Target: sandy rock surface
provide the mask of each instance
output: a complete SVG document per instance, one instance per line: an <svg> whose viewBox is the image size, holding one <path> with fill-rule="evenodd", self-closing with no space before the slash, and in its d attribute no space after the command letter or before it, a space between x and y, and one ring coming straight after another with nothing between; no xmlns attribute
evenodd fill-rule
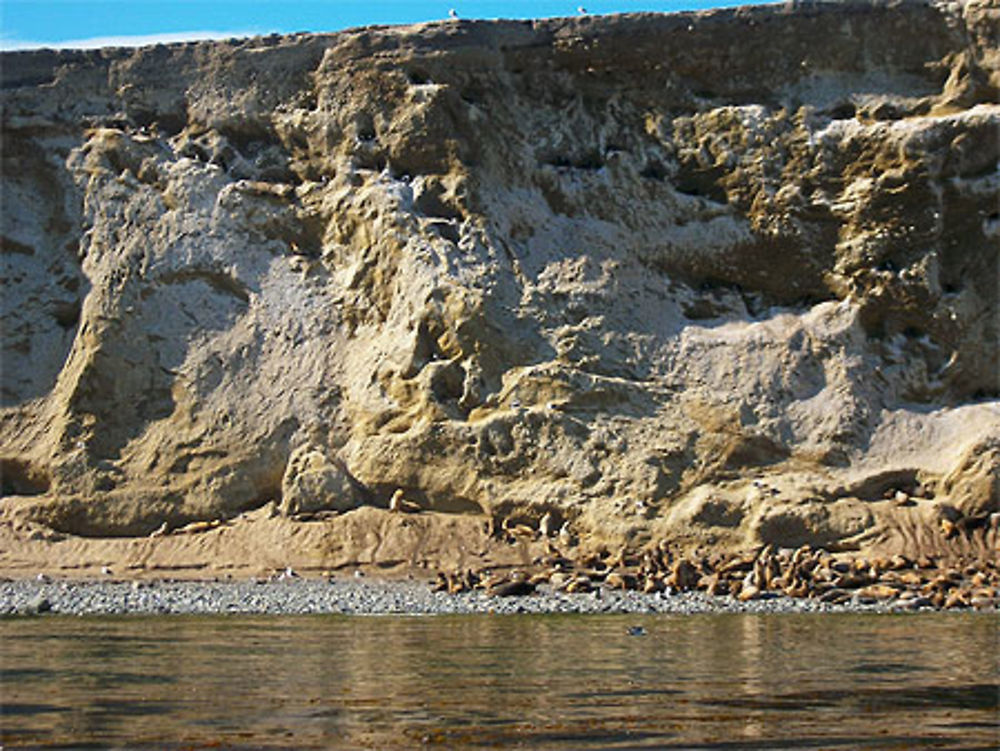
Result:
<svg viewBox="0 0 1000 751"><path fill-rule="evenodd" d="M184 567L348 566L358 562L456 567L478 556L518 563L540 545L539 525L581 546L659 543L718 550L811 546L868 553L996 555L1000 458L998 331L1000 249L1000 12L994 2L797 4L686 14L436 24L127 49L4 53L2 60L2 389L0 393L0 569L149 565ZM398 490L419 514L387 511Z"/></svg>

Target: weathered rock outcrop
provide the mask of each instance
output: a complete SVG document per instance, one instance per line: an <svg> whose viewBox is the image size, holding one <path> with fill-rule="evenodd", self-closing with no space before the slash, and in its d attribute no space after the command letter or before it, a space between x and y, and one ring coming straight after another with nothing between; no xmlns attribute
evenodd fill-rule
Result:
<svg viewBox="0 0 1000 751"><path fill-rule="evenodd" d="M385 505L398 487L424 508L444 513L479 513L534 525L548 509L577 533L638 541L652 537L721 545L862 545L932 530L942 513L977 516L996 511L1000 429L998 366L1000 11L990 1L941 4L868 2L770 6L694 14L591 17L530 22L455 22L127 50L18 52L3 55L3 346L0 438L5 512L80 535L132 535L203 519L227 518L274 501L289 512Z"/></svg>

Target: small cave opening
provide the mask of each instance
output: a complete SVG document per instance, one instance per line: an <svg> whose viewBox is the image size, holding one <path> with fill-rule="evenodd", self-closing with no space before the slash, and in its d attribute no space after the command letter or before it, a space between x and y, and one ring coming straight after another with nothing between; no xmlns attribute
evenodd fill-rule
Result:
<svg viewBox="0 0 1000 751"><path fill-rule="evenodd" d="M432 218L437 218L452 221L462 221L464 217L460 208L455 206L440 186L432 186L418 194L414 200L414 207L425 216Z"/></svg>
<svg viewBox="0 0 1000 751"><path fill-rule="evenodd" d="M12 458L0 458L0 497L7 496L28 496L45 494L50 488L50 479L47 472L23 460Z"/></svg>
<svg viewBox="0 0 1000 751"><path fill-rule="evenodd" d="M419 68L412 68L407 71L407 78L410 83L414 85L424 85L430 83L431 79L429 74L426 70Z"/></svg>
<svg viewBox="0 0 1000 751"><path fill-rule="evenodd" d="M728 195L724 187L718 184L724 173L720 167L706 168L687 169L676 176L674 188L680 193L697 198L703 198L713 202L725 205L728 204Z"/></svg>
<svg viewBox="0 0 1000 751"><path fill-rule="evenodd" d="M832 120L845 120L854 119L857 113L857 109L854 103L850 101L843 101L834 105L824 113L829 116Z"/></svg>
<svg viewBox="0 0 1000 751"><path fill-rule="evenodd" d="M252 157L277 140L275 132L271 126L253 121L245 121L240 123L219 127L219 132L237 152L245 157Z"/></svg>
<svg viewBox="0 0 1000 751"><path fill-rule="evenodd" d="M595 148L578 154L550 153L542 155L538 160L540 165L549 166L560 170L575 169L591 171L599 170L604 166L604 162L599 153Z"/></svg>
<svg viewBox="0 0 1000 751"><path fill-rule="evenodd" d="M79 298L71 301L65 301L57 303L53 310L53 316L57 324L64 330L70 330L74 328L78 325L81 315L82 304Z"/></svg>
<svg viewBox="0 0 1000 751"><path fill-rule="evenodd" d="M653 159L648 162L640 172L640 176L648 179L652 179L658 181L662 181L667 178L668 172L665 166L657 160Z"/></svg>

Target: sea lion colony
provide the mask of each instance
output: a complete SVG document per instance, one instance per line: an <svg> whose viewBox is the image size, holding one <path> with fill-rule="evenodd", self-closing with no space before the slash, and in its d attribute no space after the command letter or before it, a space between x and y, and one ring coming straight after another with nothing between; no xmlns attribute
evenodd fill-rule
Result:
<svg viewBox="0 0 1000 751"><path fill-rule="evenodd" d="M623 549L612 555L606 549L578 558L552 545L548 554L535 558L530 566L502 572L486 570L438 571L434 589L455 593L481 589L494 596L518 596L532 594L541 583L565 593L590 592L603 588L671 594L675 592L701 591L713 596L728 595L744 601L776 597L813 598L830 604L888 602L904 608L993 609L999 603L1000 569L995 558L962 565L953 561L944 564L926 556L914 561L899 553L889 558L838 558L829 552L806 545L794 550L765 546L756 554L737 556L723 554L687 555L664 545L630 553Z"/></svg>

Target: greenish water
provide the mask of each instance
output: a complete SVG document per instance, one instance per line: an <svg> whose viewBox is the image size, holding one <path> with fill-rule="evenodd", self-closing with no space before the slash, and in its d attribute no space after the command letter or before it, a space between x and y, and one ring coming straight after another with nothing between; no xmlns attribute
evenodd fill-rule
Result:
<svg viewBox="0 0 1000 751"><path fill-rule="evenodd" d="M4 748L253 749L263 748L792 749L991 749L999 746L1000 694L998 671L998 618L994 615L945 615L925 616L800 615L631 616L281 617L36 618L0 620L0 743ZM628 626L643 625L646 635L629 636Z"/></svg>

